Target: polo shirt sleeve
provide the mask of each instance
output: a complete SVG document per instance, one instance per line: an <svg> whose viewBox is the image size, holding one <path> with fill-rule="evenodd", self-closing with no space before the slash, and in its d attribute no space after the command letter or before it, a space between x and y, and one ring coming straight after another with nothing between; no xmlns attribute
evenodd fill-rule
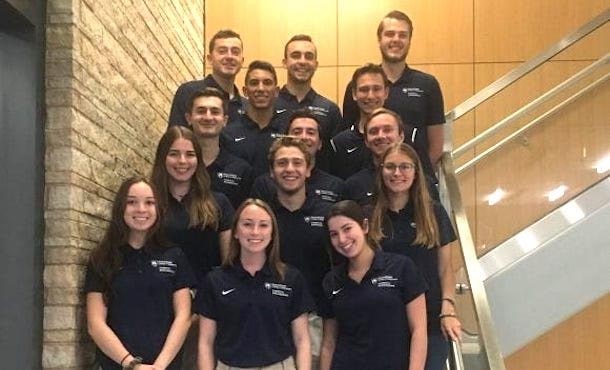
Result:
<svg viewBox="0 0 610 370"><path fill-rule="evenodd" d="M440 237L440 246L446 245L456 240L456 235L453 228L451 221L444 207L439 203L435 201L434 207L435 217L438 225Z"/></svg>
<svg viewBox="0 0 610 370"><path fill-rule="evenodd" d="M318 314L323 318L327 319L331 318L335 318L335 314L333 309L331 300L333 287L332 281L333 281L331 274L333 273L331 269L331 271L327 273L322 283L323 287L323 294L318 304Z"/></svg>
<svg viewBox="0 0 610 370"><path fill-rule="evenodd" d="M260 199L266 202L270 202L274 197L275 193L275 189L273 185L273 181L270 179L268 174L262 174L255 179L251 189L250 196L254 198Z"/></svg>
<svg viewBox="0 0 610 370"><path fill-rule="evenodd" d="M429 103L427 111L425 125L435 125L445 123L444 109L444 105L443 96L441 91L440 86L436 78L432 76L430 76L428 89L429 93Z"/></svg>
<svg viewBox="0 0 610 370"><path fill-rule="evenodd" d="M84 288L85 293L96 292L104 292L104 285L101 277L95 270L91 262L89 262L87 266L85 281Z"/></svg>
<svg viewBox="0 0 610 370"><path fill-rule="evenodd" d="M187 124L185 116L184 116L186 108L186 102L189 97L188 96L189 92L188 92L185 84L181 84L178 88L174 96L170 110L168 121L168 126L177 125L186 126Z"/></svg>
<svg viewBox="0 0 610 370"><path fill-rule="evenodd" d="M233 218L234 214L234 209L227 197L224 194L218 193L216 198L220 211L219 230L220 232L228 230L231 228Z"/></svg>
<svg viewBox="0 0 610 370"><path fill-rule="evenodd" d="M212 276L215 272L211 272L206 275L197 293L193 307L193 312L215 321L219 320L218 319L218 314L217 307L216 298L212 281Z"/></svg>
<svg viewBox="0 0 610 370"><path fill-rule="evenodd" d="M352 85L351 80L346 87L343 103L343 125L341 129L346 129L359 120L359 109L356 102L353 100L352 91Z"/></svg>
<svg viewBox="0 0 610 370"><path fill-rule="evenodd" d="M174 277L174 291L176 291L185 288L191 288L195 286L197 281L194 273L182 250L176 247L175 252L174 260L177 265L177 269L176 274Z"/></svg>
<svg viewBox="0 0 610 370"><path fill-rule="evenodd" d="M409 257L403 256L399 256L403 259L402 274L402 279L401 292L404 304L407 304L428 290L428 286L423 275L421 273L413 261Z"/></svg>
<svg viewBox="0 0 610 370"><path fill-rule="evenodd" d="M293 289L290 317L292 321L304 313L313 312L315 305L306 283L305 279L301 273L297 269L290 268L291 272L289 272L287 267L286 275L290 274L294 276L292 278L293 281L291 285Z"/></svg>

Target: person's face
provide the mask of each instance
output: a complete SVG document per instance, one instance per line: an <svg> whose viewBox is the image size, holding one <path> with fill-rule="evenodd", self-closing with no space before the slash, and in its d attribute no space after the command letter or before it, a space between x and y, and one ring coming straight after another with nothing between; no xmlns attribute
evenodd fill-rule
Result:
<svg viewBox="0 0 610 370"><path fill-rule="evenodd" d="M212 67L213 73L229 79L234 78L240 70L244 59L243 56L243 49L242 42L237 38L232 37L228 38L215 39L214 47L208 55L207 60Z"/></svg>
<svg viewBox="0 0 610 370"><path fill-rule="evenodd" d="M406 22L392 18L385 18L383 21L383 30L378 41L383 60L391 63L404 62L407 56L410 46L410 38L411 34L409 26Z"/></svg>
<svg viewBox="0 0 610 370"><path fill-rule="evenodd" d="M215 137L219 136L221 131L227 122L228 116L225 115L223 107L223 103L220 98L213 96L202 96L204 97L199 97L194 100L191 113L186 113L186 119L191 126L195 134L199 137Z"/></svg>
<svg viewBox="0 0 610 370"><path fill-rule="evenodd" d="M237 239L241 247L242 254L245 252L252 254L264 252L267 247L270 243L272 237L273 225L270 215L262 208L256 205L249 205L243 209L239 216L233 237Z"/></svg>
<svg viewBox="0 0 610 370"><path fill-rule="evenodd" d="M288 135L297 137L301 139L305 142L312 157L315 157L316 153L321 149L321 143L318 125L316 121L310 118L304 118L297 118L293 120L288 131Z"/></svg>
<svg viewBox="0 0 610 370"><path fill-rule="evenodd" d="M365 144L376 158L380 158L390 146L396 143L402 142L404 138L403 134L399 133L398 123L392 115L383 113L375 116L369 122L365 134Z"/></svg>
<svg viewBox="0 0 610 370"><path fill-rule="evenodd" d="M134 184L129 188L123 217L126 224L131 232L146 232L155 224L157 217L157 211L155 198L152 190L150 186L142 181Z"/></svg>
<svg viewBox="0 0 610 370"><path fill-rule="evenodd" d="M272 108L275 100L278 94L278 90L277 83L274 79L272 73L268 71L260 69L254 69L249 74L247 78L246 85L243 90L244 94L248 99L249 104L254 108L263 110Z"/></svg>
<svg viewBox="0 0 610 370"><path fill-rule="evenodd" d="M368 222L365 221L364 228L354 220L345 216L334 216L328 220L329 234L331 243L337 252L349 259L357 257L363 250L366 244L366 240L365 236L368 231Z"/></svg>
<svg viewBox="0 0 610 370"><path fill-rule="evenodd" d="M356 81L356 87L353 93L353 98L356 102L361 112L369 116L374 110L382 107L388 96L389 91L385 86L382 74L377 74L367 73L360 76Z"/></svg>
<svg viewBox="0 0 610 370"><path fill-rule="evenodd" d="M178 138L172 144L166 158L166 169L170 177L170 180L176 183L189 182L195 173L198 164L196 154L192 142L183 138Z"/></svg>
<svg viewBox="0 0 610 370"><path fill-rule="evenodd" d="M409 156L401 152L393 152L386 156L386 157L382 164L382 178L384 185L390 194L400 194L409 192L416 175L415 170L415 163Z"/></svg>
<svg viewBox="0 0 610 370"><path fill-rule="evenodd" d="M287 45L286 58L282 61L287 70L289 81L302 83L306 82L310 82L315 72L318 65L315 45L311 42L307 41L293 41Z"/></svg>
<svg viewBox="0 0 610 370"><path fill-rule="evenodd" d="M305 155L298 147L290 146L279 148L276 152L272 165L271 174L277 185L278 190L287 194L293 194L304 188L306 179L311 175L311 168L307 165Z"/></svg>

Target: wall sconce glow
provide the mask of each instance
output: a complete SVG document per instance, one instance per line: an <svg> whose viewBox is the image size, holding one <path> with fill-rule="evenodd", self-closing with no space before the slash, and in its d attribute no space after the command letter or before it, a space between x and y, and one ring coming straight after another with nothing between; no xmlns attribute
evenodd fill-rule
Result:
<svg viewBox="0 0 610 370"><path fill-rule="evenodd" d="M505 197L506 193L503 189L499 188L496 189L496 190L486 197L486 200L489 206L493 206L499 202Z"/></svg>
<svg viewBox="0 0 610 370"><path fill-rule="evenodd" d="M561 207L560 211L564 217L570 224L574 224L585 217L585 214L581 207L574 201L570 201Z"/></svg>
<svg viewBox="0 0 610 370"><path fill-rule="evenodd" d="M523 252L529 252L535 249L539 244L539 242L534 234L529 230L525 230L520 233L516 235L516 240Z"/></svg>
<svg viewBox="0 0 610 370"><path fill-rule="evenodd" d="M558 199L564 196L566 191L568 187L564 185L561 185L553 189L546 194L547 197L549 202L553 202Z"/></svg>
<svg viewBox="0 0 610 370"><path fill-rule="evenodd" d="M608 157L603 158L596 163L595 167L598 174L601 174L606 172L610 170L610 156L606 156Z"/></svg>

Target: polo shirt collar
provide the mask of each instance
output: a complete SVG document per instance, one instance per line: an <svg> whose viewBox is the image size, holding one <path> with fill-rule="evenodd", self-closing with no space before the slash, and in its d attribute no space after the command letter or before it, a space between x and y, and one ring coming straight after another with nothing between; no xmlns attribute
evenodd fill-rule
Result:
<svg viewBox="0 0 610 370"><path fill-rule="evenodd" d="M209 87L212 87L217 89L224 93L227 99L231 101L241 101L241 97L239 91L239 90L235 84L233 87L233 95L234 93L233 99L230 99L229 94L225 92L222 88L213 77L210 73L204 80L206 85Z"/></svg>
<svg viewBox="0 0 610 370"><path fill-rule="evenodd" d="M382 259L380 250L374 250L374 257L370 267L366 274L364 276L362 282L372 273L380 271L384 269L384 264ZM337 280L343 283L348 280L348 262L346 262L339 267L335 276Z"/></svg>
<svg viewBox="0 0 610 370"><path fill-rule="evenodd" d="M311 105L318 94L317 93L313 88L310 88L310 89L301 102L298 102L296 96L294 95L288 90L286 85L284 85L280 90L280 94L287 98L291 99L300 104L305 103L309 104Z"/></svg>
<svg viewBox="0 0 610 370"><path fill-rule="evenodd" d="M252 278L249 272L244 269L240 260L239 263L233 266L233 270L236 275L241 279ZM254 276L272 277L274 275L269 265L268 261L266 261L261 270L257 271Z"/></svg>
<svg viewBox="0 0 610 370"><path fill-rule="evenodd" d="M393 83L395 84L407 82L406 81L411 71L410 67L405 62L405 68L403 71L403 72L399 78Z"/></svg>

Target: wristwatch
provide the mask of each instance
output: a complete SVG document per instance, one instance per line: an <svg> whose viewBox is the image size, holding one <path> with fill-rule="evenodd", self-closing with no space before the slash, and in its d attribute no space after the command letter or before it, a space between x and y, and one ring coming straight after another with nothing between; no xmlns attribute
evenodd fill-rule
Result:
<svg viewBox="0 0 610 370"><path fill-rule="evenodd" d="M136 365L142 364L143 359L140 357L134 357L130 362L123 367L124 370L132 370L134 369Z"/></svg>

